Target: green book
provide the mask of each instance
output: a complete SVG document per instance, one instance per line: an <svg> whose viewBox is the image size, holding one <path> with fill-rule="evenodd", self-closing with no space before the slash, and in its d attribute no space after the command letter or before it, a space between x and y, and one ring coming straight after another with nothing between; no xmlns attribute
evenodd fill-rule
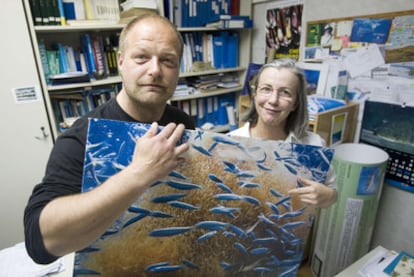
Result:
<svg viewBox="0 0 414 277"><path fill-rule="evenodd" d="M59 65L59 61L58 57L57 52L56 50L47 50L46 52L48 65L49 67L49 71L50 75L55 75L60 73Z"/></svg>
<svg viewBox="0 0 414 277"><path fill-rule="evenodd" d="M42 20L42 25L49 25L49 11L47 3L47 0L38 0L39 2L40 12Z"/></svg>
<svg viewBox="0 0 414 277"><path fill-rule="evenodd" d="M29 1L32 17L34 26L35 25L43 25L42 15L41 12L40 5L40 1L38 0L31 0Z"/></svg>
<svg viewBox="0 0 414 277"><path fill-rule="evenodd" d="M43 40L40 40L38 44L39 52L41 60L42 68L43 68L44 76L46 80L46 82L48 82L50 73L47 56L47 52L45 44Z"/></svg>

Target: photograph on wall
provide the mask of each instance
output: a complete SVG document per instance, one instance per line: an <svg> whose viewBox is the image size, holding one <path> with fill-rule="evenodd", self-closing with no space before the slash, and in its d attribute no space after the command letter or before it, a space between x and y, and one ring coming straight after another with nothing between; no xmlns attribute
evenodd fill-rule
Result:
<svg viewBox="0 0 414 277"><path fill-rule="evenodd" d="M404 16L398 16L393 19L392 22L388 39L388 43L385 47L385 59L387 63L395 63L408 62L412 61L412 57L414 56L414 15L406 15ZM413 68L414 66L410 67Z"/></svg>
<svg viewBox="0 0 414 277"><path fill-rule="evenodd" d="M289 7L273 8L266 10L266 57L271 59L287 57L294 58L299 61L299 53L302 24L302 13L303 5L294 5Z"/></svg>
<svg viewBox="0 0 414 277"><path fill-rule="evenodd" d="M315 95L313 94L321 95L325 95L325 87L327 82L328 74L328 63L319 63L301 62L297 62L297 66L302 69L306 80L306 86L307 95Z"/></svg>
<svg viewBox="0 0 414 277"><path fill-rule="evenodd" d="M391 25L393 19L385 18L381 19L369 18L358 18L353 20L353 26L351 34L351 41L356 42L363 42L372 43L385 44L387 40Z"/></svg>
<svg viewBox="0 0 414 277"><path fill-rule="evenodd" d="M130 206L98 240L75 255L74 277L88 274L106 276L295 276L301 262L316 210L301 203L298 198L286 194L289 189L303 185L299 182L297 176L324 183L333 155L333 150L329 148L275 141L236 137L199 130L187 130L181 140L190 143L190 149L184 156L186 161L163 179L155 182ZM99 119L90 119L86 148L82 191L86 192L97 187L109 177L128 165L132 157L136 139L146 133L150 125Z"/></svg>

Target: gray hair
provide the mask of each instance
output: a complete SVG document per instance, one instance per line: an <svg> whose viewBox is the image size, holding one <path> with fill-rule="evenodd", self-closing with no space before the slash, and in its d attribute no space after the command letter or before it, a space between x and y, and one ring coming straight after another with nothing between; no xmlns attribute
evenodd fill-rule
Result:
<svg viewBox="0 0 414 277"><path fill-rule="evenodd" d="M297 138L302 138L306 133L308 126L308 114L307 101L306 82L303 70L296 66L296 60L289 58L283 58L277 59L263 65L258 72L253 84L250 88L250 105L248 109L241 119L245 122L250 122L251 125L256 125L258 120L258 115L255 107L253 90L257 88L262 72L267 68L283 69L287 69L297 77L298 81L297 88L298 88L297 92L296 103L295 102L296 109L290 113L286 121L285 131L288 135L292 131Z"/></svg>

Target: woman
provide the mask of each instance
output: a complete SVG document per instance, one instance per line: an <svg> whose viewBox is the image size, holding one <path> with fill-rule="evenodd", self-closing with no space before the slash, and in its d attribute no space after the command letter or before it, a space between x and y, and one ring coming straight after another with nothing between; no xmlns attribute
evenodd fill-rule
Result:
<svg viewBox="0 0 414 277"><path fill-rule="evenodd" d="M308 123L306 84L304 76L301 70L297 68L293 59L277 59L262 66L257 75L255 83L252 87L251 104L243 119L246 123L240 128L229 133L229 135L236 136L251 137L270 140L283 140L287 142L295 143L308 144L318 146L325 146L325 141L317 134L307 131ZM337 192L334 186L335 177L331 169L328 174L326 185L298 177L304 186L300 188L291 189L288 193L292 195L297 195L303 203L314 207L323 208L331 206L337 200Z"/></svg>

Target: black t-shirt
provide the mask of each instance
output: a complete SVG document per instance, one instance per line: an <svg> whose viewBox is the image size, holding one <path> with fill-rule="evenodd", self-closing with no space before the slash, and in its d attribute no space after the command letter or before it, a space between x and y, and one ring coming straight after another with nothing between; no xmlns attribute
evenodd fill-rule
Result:
<svg viewBox="0 0 414 277"><path fill-rule="evenodd" d="M81 188L86 139L88 124L88 118L98 118L116 120L130 122L137 122L133 118L123 111L114 98L77 120L71 128L58 137L50 155L45 175L41 183L34 188L25 210L24 216L25 241L27 250L32 259L38 263L50 263L58 258L47 252L44 245L39 226L39 218L41 210L53 199L61 196L73 194L81 192ZM162 117L158 122L160 126L164 126L171 122L179 123L183 123L187 129L195 129L194 123L189 116L177 108L169 105L167 105Z"/></svg>

